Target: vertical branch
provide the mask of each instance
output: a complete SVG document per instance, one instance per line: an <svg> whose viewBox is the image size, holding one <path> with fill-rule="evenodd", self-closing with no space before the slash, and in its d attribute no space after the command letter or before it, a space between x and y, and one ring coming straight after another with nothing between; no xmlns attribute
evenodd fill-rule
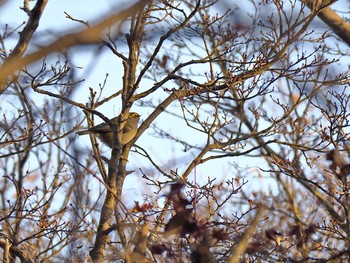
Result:
<svg viewBox="0 0 350 263"><path fill-rule="evenodd" d="M108 171L108 181L107 183L110 189L108 189L101 213L100 222L97 230L96 239L94 247L90 252L93 262L104 262L105 247L110 230L110 223L113 213L115 213L117 223L121 222L118 211L117 206L122 194L122 190L126 173L126 169L127 157L131 146L130 142L122 151L120 144L113 147ZM118 122L122 124L118 129L122 129L125 122L120 121L126 119L128 112L132 105L132 101L131 98L137 88L134 85L136 76L136 72L139 59L141 43L145 24L149 11L144 11L143 9L140 9L137 15L132 18L130 33L126 36L129 49L129 56L127 61L123 61L124 71L123 81L122 104L123 111ZM125 236L120 225L116 227L123 244L125 242ZM152 4L148 5L149 10Z"/></svg>
<svg viewBox="0 0 350 263"><path fill-rule="evenodd" d="M138 86L135 86L136 72L138 64L140 57L140 51L141 45L143 38L144 29L146 22L146 20L150 12L152 6L151 2L145 10L140 10L137 15L132 18L130 32L126 36L127 42L129 49L129 55L127 60L123 62L124 69L123 84L123 90L122 103L123 109L129 109L132 103L131 98L136 90Z"/></svg>

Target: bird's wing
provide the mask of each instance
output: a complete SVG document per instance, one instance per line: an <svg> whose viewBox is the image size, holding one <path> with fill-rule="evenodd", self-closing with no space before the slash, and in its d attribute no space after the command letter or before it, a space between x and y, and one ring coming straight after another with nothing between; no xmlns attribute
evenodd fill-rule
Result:
<svg viewBox="0 0 350 263"><path fill-rule="evenodd" d="M107 124L103 123L103 124L98 125L89 129L89 131L100 133L104 133L111 132L111 128Z"/></svg>
<svg viewBox="0 0 350 263"><path fill-rule="evenodd" d="M125 125L123 129L123 133L126 133L131 131L132 129L132 127L130 127L126 125Z"/></svg>

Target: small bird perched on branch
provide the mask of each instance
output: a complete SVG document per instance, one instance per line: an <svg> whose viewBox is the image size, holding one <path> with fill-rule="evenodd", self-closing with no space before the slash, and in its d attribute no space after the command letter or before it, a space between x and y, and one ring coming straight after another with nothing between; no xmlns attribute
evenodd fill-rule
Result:
<svg viewBox="0 0 350 263"><path fill-rule="evenodd" d="M100 138L102 142L111 148L113 147L113 132L111 128L107 123L104 122L100 124L83 131L76 133L79 135L92 134L96 135ZM126 120L125 126L123 128L120 140L121 140L121 144L124 145L131 141L133 139L137 132L138 123L140 118L139 114L135 112L130 112L128 117ZM115 117L110 120L113 124L118 125L118 117Z"/></svg>

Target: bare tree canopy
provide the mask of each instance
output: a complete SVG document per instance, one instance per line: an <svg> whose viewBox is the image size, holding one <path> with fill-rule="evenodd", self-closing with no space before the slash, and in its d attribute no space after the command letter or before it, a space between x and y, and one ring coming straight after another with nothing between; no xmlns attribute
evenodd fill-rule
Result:
<svg viewBox="0 0 350 263"><path fill-rule="evenodd" d="M108 12L102 11L102 2L76 1L67 5L61 14L52 13L55 3L46 0L24 1L22 7L14 7L12 1L0 1L0 12L26 15L26 20L1 21L0 101L1 105L0 148L0 218L1 222L0 255L3 262L331 262L350 262L350 180L350 94L349 89L350 3L326 0L252 0L248 1L166 0L132 1L122 4L106 2ZM97 13L93 18L71 11L86 8ZM57 20L54 29L47 25Z"/></svg>

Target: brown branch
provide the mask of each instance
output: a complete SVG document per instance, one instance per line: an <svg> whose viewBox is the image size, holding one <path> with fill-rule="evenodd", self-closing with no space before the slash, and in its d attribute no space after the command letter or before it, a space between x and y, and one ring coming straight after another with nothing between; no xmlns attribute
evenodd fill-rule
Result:
<svg viewBox="0 0 350 263"><path fill-rule="evenodd" d="M33 263L34 261L34 260L30 258L28 254L22 249L21 249L16 246L10 246L9 248L9 252L13 255L17 257L22 261L20 262L27 263ZM4 249L8 246L8 240L4 240L0 239L0 247Z"/></svg>
<svg viewBox="0 0 350 263"><path fill-rule="evenodd" d="M318 17L328 25L334 32L334 33L350 46L350 24L348 23L329 7L325 8L319 12Z"/></svg>
<svg viewBox="0 0 350 263"><path fill-rule="evenodd" d="M92 44L99 43L103 41L101 37L103 31L114 24L122 22L126 19L132 14L143 8L143 7L149 0L144 0L138 2L134 5L129 8L119 12L116 14L92 27L86 29L75 33L71 33L60 37L52 43L29 55L23 58L17 58L9 60L0 67L0 95L5 91L7 87L6 82L8 81L8 77L12 75L15 71L19 70L28 65L52 53L57 52L70 47L78 45L87 45Z"/></svg>
<svg viewBox="0 0 350 263"><path fill-rule="evenodd" d="M317 16L331 28L335 34L339 37L346 43L350 46L350 24L348 23L328 6L332 4L337 1L325 1L324 0L325 4L323 6L319 7L320 9L319 11L315 10L317 11ZM316 0L304 0L304 1L308 7L312 10L314 10L314 8L315 2L319 2Z"/></svg>
<svg viewBox="0 0 350 263"><path fill-rule="evenodd" d="M168 39L171 35L185 27L186 24L188 24L192 17L198 12L200 5L201 1L197 1L196 5L194 9L186 19L176 27L169 30L167 33L160 37L159 41L156 47L155 48L153 53L146 64L145 65L141 70L139 75L136 81L135 85L138 86L142 79L142 78L151 66L159 52L162 46L166 39Z"/></svg>
<svg viewBox="0 0 350 263"><path fill-rule="evenodd" d="M245 232L242 236L239 242L232 248L230 257L228 261L230 263L236 263L241 262L241 257L246 250L249 244L249 239L254 233L258 225L260 218L262 214L263 210L262 208L258 208L257 212L253 220L249 225L249 226Z"/></svg>
<svg viewBox="0 0 350 263"><path fill-rule="evenodd" d="M14 62L13 60L18 59L23 56L24 52L26 51L30 41L33 35L39 24L40 19L48 0L38 0L36 4L32 10L30 12L30 16L28 21L22 32L20 33L20 37L18 42L17 44L9 56L9 58L5 64L10 63L10 64Z"/></svg>

